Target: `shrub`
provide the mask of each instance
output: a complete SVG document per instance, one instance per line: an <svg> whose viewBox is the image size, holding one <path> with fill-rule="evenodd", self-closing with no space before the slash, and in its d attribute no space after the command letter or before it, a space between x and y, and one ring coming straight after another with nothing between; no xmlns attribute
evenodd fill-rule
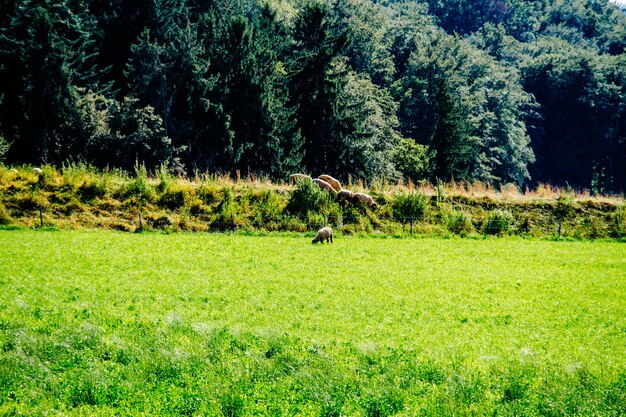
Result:
<svg viewBox="0 0 626 417"><path fill-rule="evenodd" d="M509 232L514 222L514 216L510 211L506 210L501 210L499 209L492 212L488 220L488 222L485 228L485 233L488 234L495 235L504 234Z"/></svg>
<svg viewBox="0 0 626 417"><path fill-rule="evenodd" d="M395 217L402 217L400 218L412 217L416 219L422 219L428 210L430 199L430 197L424 194L417 192L413 192L408 194L400 194L394 197L392 204L392 212Z"/></svg>
<svg viewBox="0 0 626 417"><path fill-rule="evenodd" d="M270 189L257 191L251 189L246 190L249 206L250 214L257 216L259 219L264 221L269 220L275 220L281 216L284 203L279 194L275 191Z"/></svg>
<svg viewBox="0 0 626 417"><path fill-rule="evenodd" d="M613 237L622 237L626 236L626 205L618 207L612 216L612 225L611 230Z"/></svg>
<svg viewBox="0 0 626 417"><path fill-rule="evenodd" d="M107 191L106 185L103 181L95 180L89 180L81 185L77 192L81 200L85 202L91 202L97 198L101 198L105 196Z"/></svg>
<svg viewBox="0 0 626 417"><path fill-rule="evenodd" d="M180 182L175 182L167 185L158 201L159 206L174 210L179 209L185 206L191 206L194 201L194 195L195 193L192 187L188 183Z"/></svg>
<svg viewBox="0 0 626 417"><path fill-rule="evenodd" d="M6 225L10 224L12 220L10 214L0 202L0 225Z"/></svg>
<svg viewBox="0 0 626 417"><path fill-rule="evenodd" d="M127 190L129 195L139 207L142 207L153 200L155 196L155 190L148 182L148 174L145 165L135 166L135 179L128 185Z"/></svg>
<svg viewBox="0 0 626 417"><path fill-rule="evenodd" d="M458 234L465 235L473 231L473 227L471 219L471 215L463 212L455 212L450 215L448 222L448 229L452 232Z"/></svg>
<svg viewBox="0 0 626 417"><path fill-rule="evenodd" d="M6 140L1 134L0 136L0 163L4 161L6 153L8 153L11 143Z"/></svg>
<svg viewBox="0 0 626 417"><path fill-rule="evenodd" d="M562 194L557 197L555 206L554 207L554 215L556 219L560 222L565 220L570 217L574 210L574 202L572 197L566 194Z"/></svg>
<svg viewBox="0 0 626 417"><path fill-rule="evenodd" d="M296 214L305 214L309 212L321 212L324 205L331 199L327 192L322 190L315 184L309 181L298 181L296 188L293 192L287 205L286 210L291 213Z"/></svg>
<svg viewBox="0 0 626 417"><path fill-rule="evenodd" d="M433 154L429 147L424 145L418 144L412 139L402 139L394 150L393 161L397 169L406 177L416 181L427 178L432 169L433 161Z"/></svg>

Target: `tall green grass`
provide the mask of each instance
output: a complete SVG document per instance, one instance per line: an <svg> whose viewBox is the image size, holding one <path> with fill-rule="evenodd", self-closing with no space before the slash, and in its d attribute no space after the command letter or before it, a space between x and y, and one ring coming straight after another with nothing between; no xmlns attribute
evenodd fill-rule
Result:
<svg viewBox="0 0 626 417"><path fill-rule="evenodd" d="M623 197L595 197L565 193L552 189L542 189L524 194L505 186L499 191L482 184L438 184L436 189L424 185L417 188L411 184L394 184L381 180L373 181L369 189L361 182L344 184L344 188L371 194L377 203L374 207L349 202L330 195L311 183L304 183L297 186L252 177L244 179L212 174L198 174L192 178L178 176L162 167L155 173L148 172L145 167L137 166L132 174L116 171L101 171L83 164L70 164L59 169L49 166L43 166L39 175L29 165L12 168L0 165L0 226L35 228L43 226L65 229L97 228L138 231L140 213L144 229L170 231L214 231L235 229L255 232L276 231L306 232L316 230L325 223L346 234L365 233L405 236L412 232L422 234L477 236L487 234L541 237L554 236L581 239L610 238L626 238Z"/></svg>
<svg viewBox="0 0 626 417"><path fill-rule="evenodd" d="M27 415L111 416L116 415L194 415L227 416L274 415L330 416L438 415L623 416L626 399L626 246L613 242L556 242L516 239L365 239L338 237L332 245L312 246L308 237L181 234L128 234L116 232L0 231L0 416Z"/></svg>

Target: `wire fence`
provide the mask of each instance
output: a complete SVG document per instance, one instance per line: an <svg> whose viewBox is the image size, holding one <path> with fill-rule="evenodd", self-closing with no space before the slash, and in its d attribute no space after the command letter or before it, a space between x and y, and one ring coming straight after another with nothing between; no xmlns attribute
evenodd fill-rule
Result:
<svg viewBox="0 0 626 417"><path fill-rule="evenodd" d="M620 237L620 231L615 229L615 225L602 219L595 218L561 221L555 219L549 220L513 219L473 219L467 218L429 219L421 217L394 217L372 218L365 216L323 215L299 215L285 214L269 216L234 214L229 216L195 217L195 221L204 222L209 232L227 232L263 230L268 231L315 232L320 228L327 226L345 233L357 233L418 234L426 234L449 233L461 235L479 234L490 235L520 235L553 236L557 237L572 236L589 238L608 237ZM162 222L158 220L149 222L149 227L158 228L167 227L167 221Z"/></svg>
<svg viewBox="0 0 626 417"><path fill-rule="evenodd" d="M320 227L328 226L344 233L381 233L397 235L430 234L450 233L461 235L483 234L488 235L519 235L592 238L611 237L626 237L626 230L607 216L588 217L564 220L554 219L534 219L521 216L474 218L468 215L458 214L447 216L411 217L385 216L381 217L364 215L360 216L317 214L298 215L285 213L268 215L258 214L186 214L186 221L180 221L167 214L155 214L145 215L139 212L125 214L118 220L129 225L124 230L134 231L153 230L204 230L208 232L264 231L271 232L316 232ZM43 207L39 206L37 218L40 227L58 225L61 221L61 216L54 213L44 213Z"/></svg>

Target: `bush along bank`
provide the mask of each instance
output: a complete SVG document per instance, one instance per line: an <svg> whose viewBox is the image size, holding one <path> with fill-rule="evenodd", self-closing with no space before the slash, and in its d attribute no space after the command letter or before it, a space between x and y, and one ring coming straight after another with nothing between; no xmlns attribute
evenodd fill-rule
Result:
<svg viewBox="0 0 626 417"><path fill-rule="evenodd" d="M311 233L326 224L342 234L364 234L397 236L427 234L472 236L489 235L511 235L589 239L602 238L626 238L626 201L623 196L606 197L555 189L545 185L523 192L512 186L505 186L497 190L483 184L398 184L376 179L370 183L348 181L344 188L355 193L371 195L374 205L355 199L346 199L324 190L311 181L302 181L292 184L249 177L245 179L213 174L199 174L192 178L176 176L164 169L150 174L141 166L132 174L116 171L103 172L84 165L70 165L59 169L45 165L40 172L29 166L13 167L0 166L0 227L104 228L133 232L137 230L283 232Z"/></svg>

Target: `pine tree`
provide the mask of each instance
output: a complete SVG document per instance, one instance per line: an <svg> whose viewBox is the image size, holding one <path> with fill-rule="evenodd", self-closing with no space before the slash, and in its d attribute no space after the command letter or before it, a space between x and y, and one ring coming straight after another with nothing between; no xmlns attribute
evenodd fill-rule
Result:
<svg viewBox="0 0 626 417"><path fill-rule="evenodd" d="M297 126L302 133L304 141L304 165L309 170L329 170L336 167L330 162L334 144L329 133L333 125L333 107L337 102L339 93L347 79L345 71L341 72L329 73L333 60L342 54L346 44L346 33L332 21L328 7L323 3L309 3L303 8L298 15L294 25L292 49L293 53L288 62L288 71L290 75L290 106L296 107Z"/></svg>
<svg viewBox="0 0 626 417"><path fill-rule="evenodd" d="M97 52L88 30L89 17L84 6L66 0L60 2L48 0L25 0L17 5L9 24L2 29L0 40L0 88L4 95L0 110L0 122L9 140L13 142L10 154L12 160L27 162L42 162L59 163L68 158L80 155L84 146L85 138L82 132L76 102L86 90L104 91L107 87L98 85L97 77L100 72L95 66L94 59Z"/></svg>

